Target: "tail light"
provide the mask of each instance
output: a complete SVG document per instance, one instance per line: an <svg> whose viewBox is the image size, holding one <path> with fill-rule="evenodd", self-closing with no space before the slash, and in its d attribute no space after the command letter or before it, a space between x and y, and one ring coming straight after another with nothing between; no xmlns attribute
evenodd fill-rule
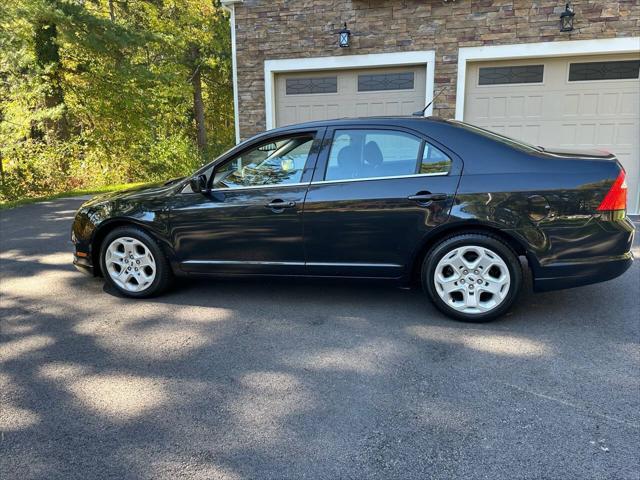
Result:
<svg viewBox="0 0 640 480"><path fill-rule="evenodd" d="M605 211L626 210L627 192L627 188L625 171L621 170L618 176L598 208L598 211Z"/></svg>

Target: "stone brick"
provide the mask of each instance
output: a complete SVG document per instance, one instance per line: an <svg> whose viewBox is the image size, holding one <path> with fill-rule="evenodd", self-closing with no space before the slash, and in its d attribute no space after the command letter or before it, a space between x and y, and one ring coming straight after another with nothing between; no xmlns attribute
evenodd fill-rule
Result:
<svg viewBox="0 0 640 480"><path fill-rule="evenodd" d="M574 32L559 32L559 15L564 9L564 0L458 0L447 2L436 0L247 0L235 6L241 137L245 138L265 129L264 90L264 61L269 59L335 56L421 50L436 50L436 88L448 87L446 91L435 103L434 113L449 119L455 115L458 48L473 46L637 36L640 29L640 0L575 0L571 2L576 14ZM351 49L339 49L337 42L337 33L345 21L353 33Z"/></svg>

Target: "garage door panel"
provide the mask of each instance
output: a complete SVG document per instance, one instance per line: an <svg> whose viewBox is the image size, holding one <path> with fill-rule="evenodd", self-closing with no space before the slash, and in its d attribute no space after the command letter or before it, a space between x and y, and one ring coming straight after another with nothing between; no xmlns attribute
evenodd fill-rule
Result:
<svg viewBox="0 0 640 480"><path fill-rule="evenodd" d="M297 107L295 106L287 106L282 108L281 114L283 122L287 124L290 123L294 123L296 118L297 118Z"/></svg>
<svg viewBox="0 0 640 480"><path fill-rule="evenodd" d="M385 115L385 104L381 102L379 103L373 103L373 102L368 104L369 108L369 113L364 116L380 116Z"/></svg>
<svg viewBox="0 0 640 480"><path fill-rule="evenodd" d="M592 94L583 94L580 104L581 107L580 111L581 115L593 115L598 114L597 108L598 102L598 93Z"/></svg>
<svg viewBox="0 0 640 480"><path fill-rule="evenodd" d="M580 94L568 94L564 96L562 104L563 105L562 114L565 116L577 116L580 103Z"/></svg>
<svg viewBox="0 0 640 480"><path fill-rule="evenodd" d="M631 123L627 123L623 124L618 124L617 129L616 142L615 140L616 145L621 146L625 146L632 147L634 143L638 141L639 132L635 124Z"/></svg>
<svg viewBox="0 0 640 480"><path fill-rule="evenodd" d="M542 113L543 108L542 107L544 99L542 95L528 95L527 98L527 105L526 116L531 118L532 117L540 117Z"/></svg>
<svg viewBox="0 0 640 480"><path fill-rule="evenodd" d="M526 116L525 107L525 96L513 96L509 98L507 114L511 118L519 116L522 117Z"/></svg>
<svg viewBox="0 0 640 480"><path fill-rule="evenodd" d="M598 110L598 114L602 116L609 115L615 115L618 110L619 112L618 101L621 94L615 93L604 93L599 97Z"/></svg>
<svg viewBox="0 0 640 480"><path fill-rule="evenodd" d="M338 104L329 104L331 105L327 105L326 114L326 118L324 119L338 118L339 106Z"/></svg>
<svg viewBox="0 0 640 480"><path fill-rule="evenodd" d="M424 103L420 103L417 101L406 101L402 103L402 106L401 115L410 115L417 111L421 110L423 109L425 104Z"/></svg>
<svg viewBox="0 0 640 480"><path fill-rule="evenodd" d="M638 114L638 105L640 102L640 94L637 92L625 92L621 94L620 113L624 115L629 115L633 116Z"/></svg>
<svg viewBox="0 0 640 480"><path fill-rule="evenodd" d="M493 97L490 103L489 114L490 118L497 119L506 118L506 105L507 97L501 97L495 96L497 97Z"/></svg>
<svg viewBox="0 0 640 480"><path fill-rule="evenodd" d="M369 111L370 104L368 103L358 103L357 105L356 103L356 108L355 113L356 111L356 116L361 117L371 116L370 115Z"/></svg>
<svg viewBox="0 0 640 480"><path fill-rule="evenodd" d="M596 128L596 124L587 124L583 123L578 125L576 129L576 145L580 147L585 147L593 145L594 143Z"/></svg>
<svg viewBox="0 0 640 480"><path fill-rule="evenodd" d="M309 121L313 118L312 115L311 106L309 105L300 105L297 109L297 118L299 118L301 122Z"/></svg>
<svg viewBox="0 0 640 480"><path fill-rule="evenodd" d="M469 117L476 119L477 122L482 120L489 119L489 97L474 97L472 102L469 103L469 109L468 113Z"/></svg>
<svg viewBox="0 0 640 480"><path fill-rule="evenodd" d="M612 123L604 123L599 125L596 136L596 144L607 147L613 147L616 143L615 141L616 125Z"/></svg>
<svg viewBox="0 0 640 480"><path fill-rule="evenodd" d="M638 190L640 163L640 79L569 81L568 73L571 64L589 61L613 61L638 58L637 55L610 55L605 56L586 56L470 63L467 68L465 91L465 121L533 144L547 147L582 148L602 148L615 153L628 174L629 198L629 211L638 212ZM479 68L524 65L544 65L544 82L532 83L479 85Z"/></svg>
<svg viewBox="0 0 640 480"><path fill-rule="evenodd" d="M426 69L424 65L386 68L345 70L281 74L276 77L276 126L282 126L309 120L318 120L334 118L389 115L408 115L424 107L425 101ZM373 85L379 84L385 90L371 91L371 78L381 80ZM396 83L400 89L388 90L400 76L394 74L403 74L404 81ZM370 83L361 81L361 90L359 90L359 79L366 75ZM413 77L413 83L405 79ZM289 94L286 88L289 81Z"/></svg>
<svg viewBox="0 0 640 480"><path fill-rule="evenodd" d="M562 124L560 129L561 135L561 140L558 141L558 145L565 148L569 148L576 145L577 134L576 136L577 124Z"/></svg>

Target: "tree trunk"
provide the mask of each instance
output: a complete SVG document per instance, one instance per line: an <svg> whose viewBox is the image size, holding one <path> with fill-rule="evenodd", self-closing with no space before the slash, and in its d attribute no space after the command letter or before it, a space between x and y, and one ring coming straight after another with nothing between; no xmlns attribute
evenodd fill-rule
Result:
<svg viewBox="0 0 640 480"><path fill-rule="evenodd" d="M205 121L205 117L204 104L202 96L202 81L200 69L200 65L196 64L191 78L191 82L193 87L193 108L196 125L197 145L200 152L203 152L207 144L207 139ZM196 51L195 54L200 53Z"/></svg>
<svg viewBox="0 0 640 480"><path fill-rule="evenodd" d="M48 109L64 105L64 94L61 83L59 49L56 41L57 37L57 29L56 24L48 21L44 21L36 24L35 35L35 47L36 59L39 66L44 68L49 66L49 70L46 76L48 84L48 88L44 95L45 105ZM52 131L55 137L62 139L68 138L68 127L64 110L60 117L56 119L49 119L44 121L45 128Z"/></svg>

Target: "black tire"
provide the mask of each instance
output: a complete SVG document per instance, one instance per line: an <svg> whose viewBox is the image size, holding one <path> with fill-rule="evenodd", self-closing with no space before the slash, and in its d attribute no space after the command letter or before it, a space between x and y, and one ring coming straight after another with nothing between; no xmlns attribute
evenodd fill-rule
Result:
<svg viewBox="0 0 640 480"><path fill-rule="evenodd" d="M102 243L100 249L100 267L107 284L115 289L124 296L135 298L146 298L158 295L167 289L171 284L173 277L171 268L165 254L153 237L143 230L137 227L131 226L123 226L115 229L107 234ZM151 252L155 261L156 273L155 278L147 288L141 291L130 291L119 286L111 277L107 269L105 258L106 251L109 245L115 240L122 237L130 237L142 242L147 249Z"/></svg>
<svg viewBox="0 0 640 480"><path fill-rule="evenodd" d="M446 238L439 242L428 251L423 261L421 273L421 279L423 288L437 308L451 318L467 322L481 323L490 321L504 314L510 309L520 293L523 281L522 268L518 257L511 247L494 235L483 233L465 233L463 234L456 234ZM480 313L467 313L457 310L443 301L436 289L434 276L437 265L446 254L457 248L472 245L484 247L499 255L506 265L510 276L509 290L500 303L491 310Z"/></svg>

